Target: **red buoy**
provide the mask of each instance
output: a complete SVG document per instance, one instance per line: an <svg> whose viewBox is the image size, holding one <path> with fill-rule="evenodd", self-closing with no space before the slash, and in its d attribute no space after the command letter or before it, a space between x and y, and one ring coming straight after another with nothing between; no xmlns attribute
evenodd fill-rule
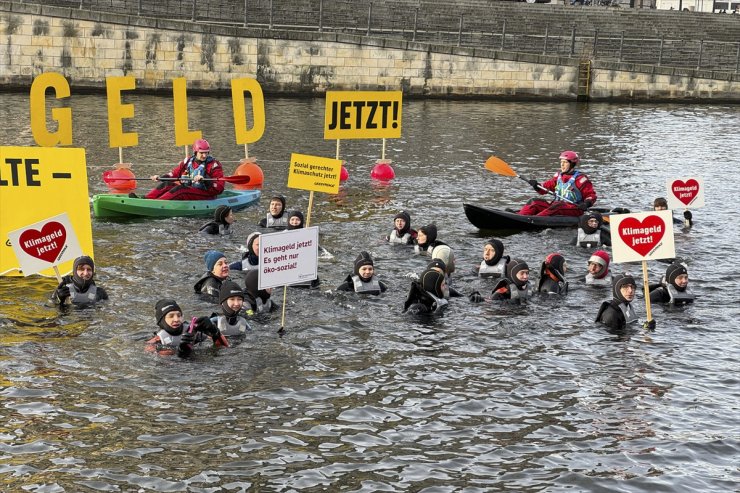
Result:
<svg viewBox="0 0 740 493"><path fill-rule="evenodd" d="M262 187L264 179L264 174L261 168L256 163L256 158L246 158L241 160L239 165L234 172L235 175L242 175L249 176L251 180L246 184L234 184L234 188L240 190L260 188Z"/></svg>
<svg viewBox="0 0 740 493"><path fill-rule="evenodd" d="M342 164L340 172L340 181L343 181L341 182L348 180L349 176L349 175L348 171L344 165L345 164Z"/></svg>
<svg viewBox="0 0 740 493"><path fill-rule="evenodd" d="M391 180L395 177L395 173L393 169L390 165L391 161L386 159L378 159L376 163L371 172L371 178L383 181L387 181Z"/></svg>

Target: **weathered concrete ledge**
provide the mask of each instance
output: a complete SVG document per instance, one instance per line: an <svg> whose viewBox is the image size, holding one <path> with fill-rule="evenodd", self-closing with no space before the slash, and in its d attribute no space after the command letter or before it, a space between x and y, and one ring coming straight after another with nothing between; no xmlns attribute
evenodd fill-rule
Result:
<svg viewBox="0 0 740 493"><path fill-rule="evenodd" d="M329 90L403 90L408 97L486 98L550 100L577 100L579 59L431 44L346 34L231 27L0 1L0 13L7 42L0 46L0 83L5 90L27 90L36 74L53 71L63 73L76 90L104 90L106 77L128 75L136 77L138 91L169 91L173 78L186 77L190 91L212 93L229 92L231 78L256 77L265 92L307 96L320 95ZM594 60L591 66L590 100L740 102L740 77L736 74Z"/></svg>

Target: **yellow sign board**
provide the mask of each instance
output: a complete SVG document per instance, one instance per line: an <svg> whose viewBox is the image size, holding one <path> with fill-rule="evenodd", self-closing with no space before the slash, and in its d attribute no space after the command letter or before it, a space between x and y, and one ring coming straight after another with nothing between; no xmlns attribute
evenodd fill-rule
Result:
<svg viewBox="0 0 740 493"><path fill-rule="evenodd" d="M287 186L293 188L327 193L332 194L337 194L339 190L339 186L342 161L337 159L327 158L293 153L291 156Z"/></svg>
<svg viewBox="0 0 740 493"><path fill-rule="evenodd" d="M93 256L93 248L86 164L85 150L81 148L0 147L0 241L0 275L23 275L19 270L19 264L10 242L8 233L57 215L64 213L68 215L84 254ZM63 274L71 271L73 260L57 265ZM55 276L54 271L50 268L41 272L42 275Z"/></svg>
<svg viewBox="0 0 740 493"><path fill-rule="evenodd" d="M363 139L396 138L401 138L402 104L402 91L327 91L326 95L324 139Z"/></svg>

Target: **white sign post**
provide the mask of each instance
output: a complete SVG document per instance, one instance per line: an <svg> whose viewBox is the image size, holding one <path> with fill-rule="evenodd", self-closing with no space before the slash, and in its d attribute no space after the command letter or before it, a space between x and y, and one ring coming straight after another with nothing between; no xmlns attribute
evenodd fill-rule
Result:
<svg viewBox="0 0 740 493"><path fill-rule="evenodd" d="M673 258L675 257L675 251L673 229L673 216L670 210L639 213L615 215L610 216L612 248L615 263L642 261L642 265L645 300L648 321L652 321L649 293L649 287L647 267L647 260Z"/></svg>
<svg viewBox="0 0 740 493"><path fill-rule="evenodd" d="M318 262L318 227L311 227L260 235L260 244L258 289L265 289L278 286L284 286L316 279Z"/></svg>
<svg viewBox="0 0 740 493"><path fill-rule="evenodd" d="M61 277L57 265L75 259L83 254L77 237L69 217L65 212L58 215L9 232L8 237L24 276L35 274L52 266L59 282L61 282Z"/></svg>
<svg viewBox="0 0 740 493"><path fill-rule="evenodd" d="M670 210L684 208L684 209L704 207L704 188L703 179L696 177L683 177L685 178L668 179L666 185L666 194L668 207ZM685 227L690 227L690 222L688 217L685 221Z"/></svg>
<svg viewBox="0 0 740 493"><path fill-rule="evenodd" d="M318 227L310 227L261 235L260 240L258 289L265 289L283 285L283 303L280 334L284 333L285 310L288 285L317 279L318 257Z"/></svg>

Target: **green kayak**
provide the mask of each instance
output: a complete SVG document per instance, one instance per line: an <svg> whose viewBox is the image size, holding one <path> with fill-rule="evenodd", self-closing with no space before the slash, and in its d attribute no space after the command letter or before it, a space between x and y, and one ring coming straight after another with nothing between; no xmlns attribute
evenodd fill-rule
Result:
<svg viewBox="0 0 740 493"><path fill-rule="evenodd" d="M261 194L260 190L227 190L220 194L217 198L210 200L179 201L171 200L159 200L140 198L132 198L125 194L104 194L94 195L92 199L94 216L99 218L152 217L211 216L216 208L222 205L229 205L235 212L257 202Z"/></svg>

